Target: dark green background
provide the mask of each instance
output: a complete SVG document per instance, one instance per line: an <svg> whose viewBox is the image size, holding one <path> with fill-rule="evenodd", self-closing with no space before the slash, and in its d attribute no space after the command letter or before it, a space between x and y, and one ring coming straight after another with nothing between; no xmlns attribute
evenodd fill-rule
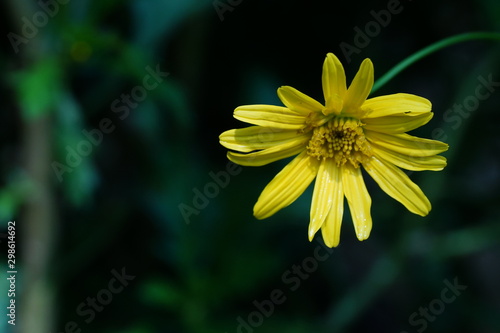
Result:
<svg viewBox="0 0 500 333"><path fill-rule="evenodd" d="M311 188L293 204L265 221L256 221L251 212L261 190L288 161L281 161L260 168L242 167L204 203L195 197L229 164L217 135L228 129L247 126L231 117L235 107L245 104L280 104L275 89L288 84L322 102L321 71L326 52L334 52L344 64L349 83L364 58L372 58L377 78L407 56L440 39L467 31L500 31L500 7L498 1L400 1L400 11L348 60L340 46L342 42L355 46L356 27L362 30L392 1L344 1L220 0L233 8L219 16L212 0L72 0L58 3L58 11L30 38L13 48L12 33L23 37L23 17L30 19L42 9L36 1L12 0L0 4L1 47L0 178L0 222L5 233L9 219L17 221L18 332L27 332L22 325L37 320L40 333L63 332L69 321L85 332L257 332L499 332L500 176L500 87L476 107L459 114L452 108L473 99L481 77L500 82L500 44L489 41L473 41L447 48L420 61L387 84L376 95L405 92L427 97L433 103L434 119L413 134L430 138L441 128L450 146L444 171L411 173L411 178L420 185L434 206L427 218L415 216L380 190L371 179L365 180L372 197L373 232L367 242L356 241L350 216L346 208L340 246L327 253L318 234L312 244L307 241ZM54 161L66 165L68 149L76 149L86 138L82 131L96 130L107 117L114 129L102 134L102 141L59 181L53 169ZM140 102L119 112L112 105L123 107L122 94L130 94L156 66L169 75ZM76 312L80 305L98 294L114 297L93 317ZM120 293L107 293L115 270L135 277ZM449 282L468 286L448 304L439 302ZM419 311L432 305L440 313L425 321ZM197 212L184 219L178 205L190 206ZM5 308L7 284L2 277L0 308ZM10 328L2 311L0 331L8 332ZM265 314L257 314L256 303L263 304ZM41 306L22 309L35 299ZM8 249L2 241L2 266Z"/></svg>

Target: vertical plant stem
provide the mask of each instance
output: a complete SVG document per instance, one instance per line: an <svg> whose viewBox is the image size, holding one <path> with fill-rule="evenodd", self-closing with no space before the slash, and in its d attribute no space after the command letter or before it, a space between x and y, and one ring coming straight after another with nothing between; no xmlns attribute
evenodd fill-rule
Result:
<svg viewBox="0 0 500 333"><path fill-rule="evenodd" d="M23 231L20 241L22 247L23 259L22 271L23 275L21 300L19 310L19 322L20 332L41 333L54 332L54 290L51 278L51 271L55 264L53 247L57 233L54 231L57 230L54 198L50 182L51 145L49 141L51 136L51 120L46 116L24 123L24 137L25 169L30 180L34 186L33 191L24 208L24 213L19 223Z"/></svg>
<svg viewBox="0 0 500 333"><path fill-rule="evenodd" d="M57 237L57 224L54 191L51 185L53 179L51 167L52 157L52 123L49 110L45 110L41 115L29 118L21 116L23 124L22 133L22 146L23 168L32 188L28 198L24 204L21 216L16 220L19 232L17 239L20 258L19 270L21 281L19 281L15 329L19 332L40 333L48 333L55 332L55 294L51 276L51 271L57 263L54 259L54 247ZM28 70L41 59L50 56L49 51L44 50L46 36L44 32L44 27L40 27L35 36L29 39L27 43L20 45L16 60L21 71ZM23 35L23 17L31 19L36 11L40 9L33 0L10 0L8 4L12 20L17 26L13 27L15 33ZM20 111L22 103L18 103Z"/></svg>

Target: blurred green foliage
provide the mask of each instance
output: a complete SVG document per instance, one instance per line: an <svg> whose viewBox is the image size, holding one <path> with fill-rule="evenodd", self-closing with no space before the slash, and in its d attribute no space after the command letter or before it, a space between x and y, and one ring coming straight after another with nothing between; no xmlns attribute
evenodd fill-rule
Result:
<svg viewBox="0 0 500 333"><path fill-rule="evenodd" d="M26 172L28 156L37 153L24 148L29 125L42 117L50 122L50 133L38 139L51 145L50 193L55 199L56 251L51 267L57 332L73 320L83 332L153 333L158 332L355 332L371 330L385 332L499 332L500 324L495 316L500 311L499 270L500 238L500 178L499 89L466 116L455 129L445 113L474 93L480 76L500 81L499 47L492 42L470 42L441 51L412 66L376 93L409 92L432 100L435 119L414 134L431 138L434 129L441 127L450 146L447 169L439 173L425 172L410 175L430 198L434 209L425 219L412 215L367 179L367 185L372 196L374 227L370 239L361 243L356 240L349 215L345 215L340 246L329 253L317 241L307 242L311 190L296 202L266 221L255 221L251 210L261 190L288 161L259 168L245 167L205 201L196 196L215 180L209 174L226 170L225 150L218 144L218 134L227 129L247 126L232 119L232 109L241 104L280 104L275 93L280 85L290 85L321 101L321 65L327 52L335 52L345 65L349 82L365 57L373 59L377 78L406 56L441 38L468 31L499 31L500 5L492 0L456 2L401 1L402 11L347 62L339 46L341 42L354 44L356 29L374 20L372 12L387 8L388 1L320 3L273 0L221 1L232 9L224 11L222 22L213 3L207 0L77 0L58 5L58 11L16 52L9 38L4 38L0 56L2 79L0 220L16 219L22 230L24 205L39 187ZM89 320L76 309L108 286L112 271L124 268L136 278ZM36 2L11 0L0 4L3 35L23 33L23 15L29 19L42 7ZM424 326L410 317L440 297L446 281L456 279L468 288ZM149 68L169 73L156 87L139 94ZM269 301L274 290L281 291L284 301L269 308ZM100 127L103 119L109 119L114 129L105 134ZM182 203L193 209L186 220L179 207ZM53 162L67 165L59 179ZM317 267L308 274L304 267L315 259ZM94 137L95 145L83 131L96 133ZM2 320L0 330L7 332L9 326ZM320 262L318 253L329 256Z"/></svg>

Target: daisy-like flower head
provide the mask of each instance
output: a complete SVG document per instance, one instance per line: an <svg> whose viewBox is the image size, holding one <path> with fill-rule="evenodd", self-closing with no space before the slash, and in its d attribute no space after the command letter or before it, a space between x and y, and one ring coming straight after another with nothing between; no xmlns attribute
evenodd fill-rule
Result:
<svg viewBox="0 0 500 333"><path fill-rule="evenodd" d="M322 82L325 105L287 85L278 89L278 96L285 106L257 105L240 106L234 110L234 118L257 126L226 131L220 135L220 144L231 150L227 155L232 162L246 166L261 166L291 156L297 155L264 189L254 207L255 218L263 219L271 216L297 199L316 177L310 213L309 240L321 229L325 245L335 248L339 243L345 196L350 210L357 238L362 241L369 237L372 226L372 219L370 214L371 198L366 188L361 171L361 165L387 194L397 200L413 213L424 216L431 210L431 204L423 192L400 168L414 171L427 170L442 170L446 165L446 159L438 154L447 150L448 145L439 141L420 138L405 133L426 124L433 116L430 100L415 95L400 93L367 99L373 86L374 71L371 59L365 59L350 86L346 88L346 79L343 66L335 55L328 53L323 66Z"/></svg>

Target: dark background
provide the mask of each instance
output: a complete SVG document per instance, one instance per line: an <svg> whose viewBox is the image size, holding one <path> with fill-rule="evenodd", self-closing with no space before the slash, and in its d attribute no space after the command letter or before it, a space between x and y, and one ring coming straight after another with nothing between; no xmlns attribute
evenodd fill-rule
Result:
<svg viewBox="0 0 500 333"><path fill-rule="evenodd" d="M375 95L406 92L429 98L436 114L429 124L411 134L443 140L449 144L448 165L443 171L412 173L410 177L424 189L434 207L425 219L412 214L365 177L372 199L373 232L367 241L357 242L347 209L339 247L327 252L318 233L313 243L307 241L311 188L298 201L265 221L256 221L251 210L263 188L288 161L257 168L239 167L223 186L214 186L213 176L227 169L226 150L218 144L218 134L228 129L248 126L231 117L235 107L245 104L280 104L275 89L288 84L322 102L321 71L326 52L334 52L344 65L349 83L364 58L372 58L376 78L409 55L442 38L470 31L500 31L500 4L496 1L401 1L389 22L347 57L340 44L356 47L357 29L363 30L391 1L357 1L205 0L75 0L45 1L10 0L0 4L1 47L0 178L0 221L5 235L8 220L16 220L17 308L17 332L113 332L136 333L171 332L436 332L499 332L500 177L499 86L488 97L459 114L452 108L474 100L480 77L500 82L499 44L491 41L471 41L448 48L421 60L380 89ZM154 89L141 90L146 76L157 69L165 73ZM0 279L0 309L8 305L6 278ZM33 23L33 15L39 18L37 32L30 31L22 17ZM147 92L127 105L122 94ZM7 261L6 238L2 238L2 268ZM68 166L68 152L80 148L85 154L69 157L73 166ZM0 332L11 331L2 313ZM121 283L115 277L125 272L129 279ZM54 165L69 167L58 176ZM95 133L93 145L83 131ZM211 197L203 199L197 193L208 190ZM53 15L42 14L45 2ZM449 285L467 286L452 292ZM437 138L434 129L442 129L444 134Z"/></svg>

